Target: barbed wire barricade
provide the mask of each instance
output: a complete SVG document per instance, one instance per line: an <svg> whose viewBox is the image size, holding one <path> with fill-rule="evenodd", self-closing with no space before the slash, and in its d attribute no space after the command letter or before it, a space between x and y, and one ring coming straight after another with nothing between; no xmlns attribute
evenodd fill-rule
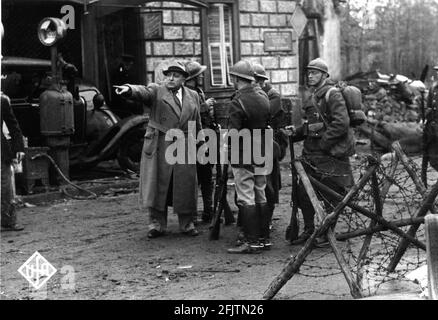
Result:
<svg viewBox="0 0 438 320"><path fill-rule="evenodd" d="M336 240L336 246L341 253L351 274L353 285L349 283L353 297L378 295L384 284L393 281L408 281L407 274L427 264L424 244L425 240L424 215L425 199L432 197L432 210L436 210L434 201L436 193L428 194L417 178L421 176L421 156L408 158L401 150L390 155L386 155L382 158L377 154L373 155L375 159L380 159L372 178L357 193L338 217L335 230ZM346 267L337 261L339 253L331 264L329 257L336 250L332 244L332 248L313 250L304 260L296 272L284 272L288 267L296 262L297 257L292 257L287 266L273 282L265 294L265 298L272 298L282 285L280 280L289 279L296 273L306 277L319 278L326 278L344 273L346 280L350 282L348 274L343 271ZM351 163L356 183L369 171L370 166L369 155L357 155ZM429 182L435 183L437 174L433 169L428 169ZM319 199L324 200L325 194L312 182ZM384 225L374 218L369 217L374 214L380 215L385 221ZM318 170L301 157L300 162L314 170ZM317 171L318 175L329 176L334 175L330 172ZM334 212L335 207L325 208L325 214ZM349 208L354 205L359 208L361 212ZM355 285L360 291L359 295L354 293ZM322 201L326 207L330 201ZM372 213L368 216L363 214L368 212ZM407 240L411 235L413 240Z"/></svg>

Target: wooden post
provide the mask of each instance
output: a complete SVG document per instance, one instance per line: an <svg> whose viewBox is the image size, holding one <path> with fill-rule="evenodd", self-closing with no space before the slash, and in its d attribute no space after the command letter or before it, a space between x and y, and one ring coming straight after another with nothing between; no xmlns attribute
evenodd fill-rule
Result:
<svg viewBox="0 0 438 320"><path fill-rule="evenodd" d="M373 234L368 234L365 238L357 259L357 283L361 285L363 273L363 261L366 257L368 250L372 240ZM381 202L381 198L377 176L375 172L373 172L372 177L372 186L373 196L375 203L376 215L382 217L383 203ZM378 224L374 219L370 222L369 229L374 227Z"/></svg>
<svg viewBox="0 0 438 320"><path fill-rule="evenodd" d="M302 165L300 161L295 161L295 167L299 176L316 212L316 216L321 222L295 258L288 263L279 275L272 282L264 294L263 299L272 299L276 294L293 276L297 272L307 256L311 251L317 236L326 232L332 249L350 288L350 292L354 298L361 298L361 294L360 289L354 281L350 270L344 258L336 245L336 241L333 230L330 228L335 222L341 212L351 200L365 185L377 168L377 165L372 165L362 177L360 181L356 184L340 202L330 215L325 215L322 206Z"/></svg>
<svg viewBox="0 0 438 320"><path fill-rule="evenodd" d="M416 212L416 217L424 217L433 205L438 194L438 181L428 193L425 198L420 209ZM388 269L389 272L393 272L404 254L408 248L409 242L405 239L401 239L397 248L394 256L390 262ZM410 227L407 233L408 236L414 237L420 225L414 225Z"/></svg>
<svg viewBox="0 0 438 320"><path fill-rule="evenodd" d="M376 220L380 224L390 230L412 243L421 249L426 250L425 244L404 232L391 223L382 217L377 216L376 214L372 212L353 203L349 203L347 206L354 210L369 218ZM314 178L310 176L309 179L311 180L312 184L316 186L321 192L331 196L338 200L342 200L342 196L329 188Z"/></svg>
<svg viewBox="0 0 438 320"><path fill-rule="evenodd" d="M336 239L339 241L343 241L354 238L367 235L369 234L373 234L378 232L387 231L388 229L387 227L380 225L378 225L373 227L354 231L346 233L338 234L336 235ZM403 219L396 221L392 221L391 223L396 227L403 227L416 224L420 224L424 223L424 219L425 218L421 217L419 218L415 218Z"/></svg>
<svg viewBox="0 0 438 320"><path fill-rule="evenodd" d="M409 164L408 158L405 153L404 153L400 144L397 140L391 146L396 153L397 156L400 160L411 178L413 181L416 187L418 192L422 195L426 194L426 189L424 185L413 170Z"/></svg>
<svg viewBox="0 0 438 320"><path fill-rule="evenodd" d="M381 203L384 204L385 202L385 200L390 188L393 183L392 181L394 178L399 161L399 159L397 155L396 155L394 160L392 163L391 169L389 174L384 183L382 187L381 194Z"/></svg>
<svg viewBox="0 0 438 320"><path fill-rule="evenodd" d="M428 278L429 300L438 300L438 215L427 215L425 219L426 231L427 255L428 274Z"/></svg>

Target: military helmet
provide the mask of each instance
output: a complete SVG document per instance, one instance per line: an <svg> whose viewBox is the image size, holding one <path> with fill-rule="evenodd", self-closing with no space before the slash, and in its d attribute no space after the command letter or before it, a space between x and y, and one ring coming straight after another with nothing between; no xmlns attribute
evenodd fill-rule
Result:
<svg viewBox="0 0 438 320"><path fill-rule="evenodd" d="M166 77L168 73L174 71L172 72L177 72L181 73L186 79L189 76L188 71L187 73L186 68L183 63L182 63L178 61L172 61L168 66L166 70L163 70L163 73Z"/></svg>
<svg viewBox="0 0 438 320"><path fill-rule="evenodd" d="M254 70L252 65L249 61L245 60L240 60L230 68L229 74L232 75L251 81L255 81L254 74Z"/></svg>
<svg viewBox="0 0 438 320"><path fill-rule="evenodd" d="M309 62L308 67L307 65L306 69L310 69L317 70L321 71L329 75L327 63L322 59L320 57Z"/></svg>
<svg viewBox="0 0 438 320"><path fill-rule="evenodd" d="M203 65L195 61L188 61L190 62L186 63L186 71L187 71L189 75L186 79L186 81L195 78L204 72L207 68L207 66Z"/></svg>
<svg viewBox="0 0 438 320"><path fill-rule="evenodd" d="M435 67L434 65L434 70L437 70L438 72L438 65L436 65Z"/></svg>
<svg viewBox="0 0 438 320"><path fill-rule="evenodd" d="M266 74L266 70L265 69L261 64L255 63L253 65L254 72L254 76L257 78L266 79L264 80L269 80L269 78Z"/></svg>

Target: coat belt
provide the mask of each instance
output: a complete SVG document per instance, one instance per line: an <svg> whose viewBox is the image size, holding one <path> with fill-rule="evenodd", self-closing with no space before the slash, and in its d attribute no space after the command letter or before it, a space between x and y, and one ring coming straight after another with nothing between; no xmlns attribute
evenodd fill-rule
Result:
<svg viewBox="0 0 438 320"><path fill-rule="evenodd" d="M148 126L154 129L158 130L163 133L166 134L169 129L169 128L151 119L149 119L148 124Z"/></svg>
<svg viewBox="0 0 438 320"><path fill-rule="evenodd" d="M165 134L170 130L173 129L179 129L177 128L169 128L151 119L149 119L148 124L148 126L161 132ZM184 131L183 130L184 134L188 134L188 131Z"/></svg>

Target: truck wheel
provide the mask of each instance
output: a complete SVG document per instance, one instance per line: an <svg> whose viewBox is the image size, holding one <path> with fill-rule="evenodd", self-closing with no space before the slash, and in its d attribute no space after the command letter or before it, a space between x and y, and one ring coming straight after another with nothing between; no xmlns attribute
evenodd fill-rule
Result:
<svg viewBox="0 0 438 320"><path fill-rule="evenodd" d="M140 165L141 155L143 144L144 139L145 129L139 128L135 128L126 133L126 134L121 141L117 156L118 163L122 169L128 169L135 172L139 173L140 169Z"/></svg>

